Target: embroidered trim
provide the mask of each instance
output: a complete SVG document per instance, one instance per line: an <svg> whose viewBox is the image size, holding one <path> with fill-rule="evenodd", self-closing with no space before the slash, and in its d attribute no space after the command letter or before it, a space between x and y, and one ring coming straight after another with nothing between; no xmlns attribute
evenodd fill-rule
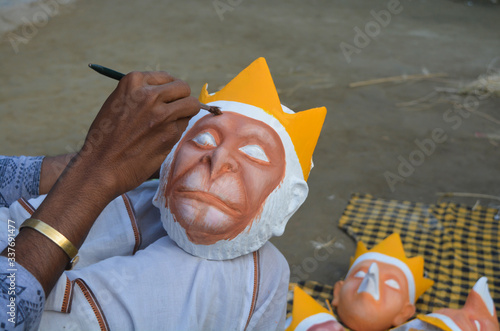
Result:
<svg viewBox="0 0 500 331"><path fill-rule="evenodd" d="M70 281L68 277L66 275L66 285L62 303L61 308L61 312L65 313L69 313L71 310L72 293L73 287L74 284Z"/></svg>
<svg viewBox="0 0 500 331"><path fill-rule="evenodd" d="M129 198L126 194L123 194L122 197L124 201L126 208L128 214L131 222L131 224L133 231L135 240L135 244L133 252L134 255L140 247L141 243L141 237L134 211L133 210L132 205Z"/></svg>
<svg viewBox="0 0 500 331"><path fill-rule="evenodd" d="M259 253L260 252L256 251L253 253L254 267L254 287L253 291L252 302L249 315L244 329L246 330L250 322L252 316L255 310L258 297L260 278L259 257Z"/></svg>
<svg viewBox="0 0 500 331"><path fill-rule="evenodd" d="M90 305L95 315L101 330L104 331L109 331L109 326L106 319L104 314L101 308L92 291L82 279L78 278L73 281L79 286Z"/></svg>
<svg viewBox="0 0 500 331"><path fill-rule="evenodd" d="M35 212L36 209L25 199L23 198L19 198L21 199L18 199L19 204L31 215Z"/></svg>

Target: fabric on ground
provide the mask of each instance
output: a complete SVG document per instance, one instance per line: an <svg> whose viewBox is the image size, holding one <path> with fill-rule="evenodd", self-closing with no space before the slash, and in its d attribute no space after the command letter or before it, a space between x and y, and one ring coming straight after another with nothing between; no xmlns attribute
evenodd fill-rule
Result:
<svg viewBox="0 0 500 331"><path fill-rule="evenodd" d="M417 313L429 313L440 308L461 308L464 304L469 292L479 278L483 276L487 276L491 295L495 303L497 312L500 312L500 250L500 228L499 224L500 210L481 206L471 207L449 202L428 205L415 202L378 199L366 194L353 194L339 222L339 226L357 241L363 241L369 249L395 231L400 233L407 256L412 257L420 254L425 260L425 276L435 281L434 285L417 300Z"/></svg>
<svg viewBox="0 0 500 331"><path fill-rule="evenodd" d="M489 290L496 306L496 311L500 313L500 248L500 210L481 206L471 207L449 202L443 202L431 205L406 201L377 199L367 194L353 194L339 222L339 226L357 241L363 241L369 249L396 231L400 234L407 256L412 257L419 255L425 258L425 276L435 281L434 285L417 300L417 312L426 314L441 308L461 308L474 284L482 276L488 277ZM333 297L333 284L326 285L313 281L304 281L290 284L288 297L287 316L291 315L293 299L293 288L297 285L327 309L326 300L331 301Z"/></svg>

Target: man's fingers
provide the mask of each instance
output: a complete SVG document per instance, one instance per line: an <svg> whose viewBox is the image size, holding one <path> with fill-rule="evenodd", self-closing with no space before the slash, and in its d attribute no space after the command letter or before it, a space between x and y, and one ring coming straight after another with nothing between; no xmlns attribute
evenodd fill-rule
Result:
<svg viewBox="0 0 500 331"><path fill-rule="evenodd" d="M191 118L189 118L185 117L180 119L175 122L180 133L182 134L186 129L188 125Z"/></svg>
<svg viewBox="0 0 500 331"><path fill-rule="evenodd" d="M157 105L158 112L158 116L162 116L162 121L172 122L176 121L180 119L185 118L189 119L199 113L200 107L200 103L197 98L191 97L187 97L168 103L162 103L159 105Z"/></svg>
<svg viewBox="0 0 500 331"><path fill-rule="evenodd" d="M167 72L163 71L155 71L153 72L145 72L143 73L145 77L144 82L149 85L158 85L167 84L174 81L179 79L174 77Z"/></svg>
<svg viewBox="0 0 500 331"><path fill-rule="evenodd" d="M189 97L191 93L191 89L187 83L181 80L176 80L169 83L156 86L152 86L150 87L154 93L159 95L158 100L162 102L169 103L182 98Z"/></svg>
<svg viewBox="0 0 500 331"><path fill-rule="evenodd" d="M173 145L178 142L189 124L190 118L185 117L179 119L174 122L170 122L165 129L163 134L165 139L164 140L173 142L171 137L175 137L175 141Z"/></svg>
<svg viewBox="0 0 500 331"><path fill-rule="evenodd" d="M178 79L174 77L168 73L163 71L145 72L134 71L127 74L122 80L125 81L132 81L136 86L153 85L160 85L169 83Z"/></svg>
<svg viewBox="0 0 500 331"><path fill-rule="evenodd" d="M154 150L159 160L160 165L164 160L173 147L180 139L189 124L190 118L184 117L172 122L169 122L165 125L159 131L156 136L155 142L159 144ZM157 169L157 172L152 175L149 179L156 178L153 176L159 176L160 169ZM169 144L165 144L166 141Z"/></svg>

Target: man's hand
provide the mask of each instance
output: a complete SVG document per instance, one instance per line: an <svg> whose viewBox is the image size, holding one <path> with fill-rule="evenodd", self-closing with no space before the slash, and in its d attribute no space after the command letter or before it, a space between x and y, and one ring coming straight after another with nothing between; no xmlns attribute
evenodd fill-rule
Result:
<svg viewBox="0 0 500 331"><path fill-rule="evenodd" d="M72 159L32 217L43 221L61 233L78 248L82 245L95 220L109 202L116 197L136 187L151 176L160 166L187 126L189 119L199 111L200 105L196 98L190 97L190 87L184 82L176 79L164 72L133 72L124 77L102 107L90 128L82 149ZM63 250L43 235L30 228L23 228L16 238L16 261L22 265L37 278L48 295L67 264L69 259ZM50 169L45 171L48 178L57 176L57 171L51 174ZM48 182L48 187L41 188L46 191L52 184ZM6 256L7 252L3 250L2 255Z"/></svg>
<svg viewBox="0 0 500 331"><path fill-rule="evenodd" d="M83 147L78 154L76 162L84 162L94 169L88 169L92 178L97 178L109 188L113 198L138 186L156 172L187 126L190 118L198 113L200 104L196 98L190 96L190 89L188 84L171 76L165 72L132 72L122 78L116 89L107 99L91 126Z"/></svg>

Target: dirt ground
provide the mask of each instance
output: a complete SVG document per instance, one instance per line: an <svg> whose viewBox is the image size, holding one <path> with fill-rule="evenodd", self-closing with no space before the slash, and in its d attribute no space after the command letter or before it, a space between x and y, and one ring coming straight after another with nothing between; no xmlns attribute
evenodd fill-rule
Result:
<svg viewBox="0 0 500 331"><path fill-rule="evenodd" d="M310 0L266 1L262 0L178 1L88 0L58 8L63 12L44 23L43 16L27 15L31 28L19 29L1 43L0 154L53 155L77 150L93 118L116 82L98 75L87 67L88 63L102 64L123 72L155 69L166 70L190 83L195 96L206 81L211 92L220 88L257 57L263 56L267 59L283 104L297 111L326 105L328 113L314 156L315 167L309 179L310 193L306 202L290 221L283 236L271 240L285 255L291 267L292 280L313 280L332 284L344 275L354 248L354 242L338 228L338 220L353 192L370 193L376 197L434 203L438 192L470 192L500 196L499 174L500 98L478 91L467 96L444 92L462 87L480 76L500 71L500 7L489 2L437 0L376 0L354 1ZM348 83L384 77L444 73L445 77L378 84L351 88ZM330 242L319 256L315 244ZM477 199L456 199L473 205ZM483 204L495 205L491 200L481 200Z"/></svg>

